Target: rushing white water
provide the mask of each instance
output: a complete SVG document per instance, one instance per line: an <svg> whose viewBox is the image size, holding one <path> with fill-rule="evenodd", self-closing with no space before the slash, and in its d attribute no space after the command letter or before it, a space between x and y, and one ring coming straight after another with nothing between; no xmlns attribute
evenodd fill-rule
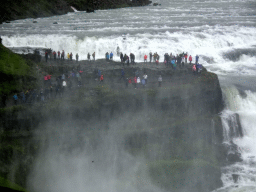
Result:
<svg viewBox="0 0 256 192"><path fill-rule="evenodd" d="M86 54L96 52L96 58L104 58L106 52L114 52L114 60L120 60L116 53L118 45L120 47L120 51L127 54L134 53L137 61L142 61L145 53L156 52L160 55L160 62L162 62L164 53L178 54L184 51L193 56L199 53L201 63L209 70L218 74L225 98L226 108L222 114L224 128L226 119L234 118L234 113L239 114L242 128L244 133L244 137L231 137L226 129L225 142L232 141L240 147L243 161L224 168L222 178L225 187L217 191L244 191L249 192L256 191L256 144L256 95L255 91L256 59L256 0L159 0L160 6L152 6L128 8L109 10L100 10L93 13L79 12L69 13L65 15L44 18L17 20L0 25L0 33L3 39L3 44L19 53L27 53L30 48L51 48L56 51L65 50L66 54L71 51L74 55L78 53L81 59L86 59ZM239 174L238 182L234 184L231 174ZM33 23L34 19L38 23Z"/></svg>
<svg viewBox="0 0 256 192"><path fill-rule="evenodd" d="M251 90L245 91L246 96L241 96L238 90L234 87L226 87L223 89L226 97L227 109L223 111L222 116L223 125L225 129L224 132L224 139L227 143L232 140L235 144L239 146L239 152L241 153L243 161L223 168L222 180L225 184L223 188L216 190L217 192L228 191L233 192L237 191L250 192L256 191L256 166L255 168L256 160L256 121L255 117L256 115L256 93L249 91ZM230 136L230 127L237 127L237 121L234 117L234 113L240 114L239 115L244 136L240 138L237 134ZM238 175L238 180L234 183L233 175ZM232 124L228 126L228 119L231 120Z"/></svg>

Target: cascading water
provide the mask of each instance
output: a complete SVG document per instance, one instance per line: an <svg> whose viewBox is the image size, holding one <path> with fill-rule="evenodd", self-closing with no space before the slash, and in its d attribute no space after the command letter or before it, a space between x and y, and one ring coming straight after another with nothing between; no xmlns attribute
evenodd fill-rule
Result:
<svg viewBox="0 0 256 192"><path fill-rule="evenodd" d="M256 94L250 91L245 91L246 97L240 95L238 90L234 87L227 87L222 90L224 91L227 107L221 114L224 131L224 143L233 145L233 143L239 147L236 149L241 155L242 161L227 166L223 168L222 180L225 186L215 192L239 191L250 192L256 191L256 147L256 143L255 139L256 135L256 122L255 118L256 114ZM231 146L230 153L234 153ZM238 114L241 124L240 124L238 118Z"/></svg>

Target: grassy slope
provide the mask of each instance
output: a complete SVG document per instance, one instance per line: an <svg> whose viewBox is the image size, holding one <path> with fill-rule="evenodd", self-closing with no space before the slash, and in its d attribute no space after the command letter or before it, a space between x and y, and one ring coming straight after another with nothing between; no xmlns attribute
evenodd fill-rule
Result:
<svg viewBox="0 0 256 192"><path fill-rule="evenodd" d="M1 73L0 80L0 95L4 94L8 95L18 91L21 91L25 89L29 89L34 87L36 83L30 80L35 80L34 65L31 61L29 61L25 60L18 55L12 52L8 49L6 48L2 45L0 45L0 75Z"/></svg>
<svg viewBox="0 0 256 192"><path fill-rule="evenodd" d="M9 188L15 190L20 191L24 191L26 190L22 187L4 178L0 177L0 186Z"/></svg>

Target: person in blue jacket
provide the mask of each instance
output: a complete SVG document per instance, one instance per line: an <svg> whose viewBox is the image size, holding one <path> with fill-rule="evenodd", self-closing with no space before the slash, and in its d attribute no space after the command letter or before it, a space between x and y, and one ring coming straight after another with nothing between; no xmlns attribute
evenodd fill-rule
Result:
<svg viewBox="0 0 256 192"><path fill-rule="evenodd" d="M121 75L120 80L123 79L125 79L124 75L125 77L125 74L124 69L121 70Z"/></svg>
<svg viewBox="0 0 256 192"><path fill-rule="evenodd" d="M199 57L200 56L196 55L196 60L195 64L198 64Z"/></svg>
<svg viewBox="0 0 256 192"><path fill-rule="evenodd" d="M101 76L101 71L99 69L98 71L98 75L99 81Z"/></svg>
<svg viewBox="0 0 256 192"><path fill-rule="evenodd" d="M14 99L14 104L17 105L18 99L17 93L16 95L15 93L13 97Z"/></svg>
<svg viewBox="0 0 256 192"><path fill-rule="evenodd" d="M113 60L113 53L111 51L110 56L110 60Z"/></svg>

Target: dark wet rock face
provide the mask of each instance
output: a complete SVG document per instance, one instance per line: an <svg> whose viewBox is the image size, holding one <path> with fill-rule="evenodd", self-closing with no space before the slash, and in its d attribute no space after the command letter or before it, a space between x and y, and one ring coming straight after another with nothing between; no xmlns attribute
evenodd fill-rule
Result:
<svg viewBox="0 0 256 192"><path fill-rule="evenodd" d="M39 82L38 90L35 90L37 97L25 104L20 103L16 106L10 106L0 110L0 126L2 133L1 138L2 143L12 140L11 145L2 145L3 153L1 174L7 177L11 174L16 176L15 182L25 187L26 177L30 171L36 156L43 147L48 147L49 135L58 136L56 132L61 134L65 137L69 137L60 148L69 154L73 151L82 150L81 142L84 138L88 141L89 153L95 153L103 147L102 143L106 135L117 134L110 139L114 143L110 146L105 146L107 156L111 147L117 148L119 152L126 153L136 159L144 158L148 165L146 171L151 183L161 189L181 192L185 191L196 192L200 191L205 192L214 190L222 185L220 177L221 173L220 167L222 163L226 161L228 151L221 144L223 140L222 125L218 114L223 110L222 95L217 75L208 72L204 69L200 74L193 75L190 65L186 64L184 68L178 67L175 71L169 66L147 63L147 67L141 63L124 67L120 62L108 61L102 59L94 62L86 61L64 61L49 59L47 63L43 61L36 69L39 71L38 76L42 79L45 74L52 74L52 85L55 89L59 82L57 77L66 76L68 86L59 94L53 94L43 102L40 97L40 88L47 88L46 83ZM133 83L126 85L126 78L132 78L136 75L142 78L145 72L148 76L148 81L145 87L140 84ZM40 54L36 53L22 56L30 66L41 58ZM81 71L81 82L82 86L78 86L78 79L70 76L71 71ZM97 73L99 69L104 76L104 81L100 83ZM61 127L70 126L66 133L62 134ZM122 68L125 72L125 79L120 79ZM160 88L158 82L159 74L163 80ZM91 159L89 163L97 164L99 160ZM70 140L70 134L74 131L75 138ZM230 155L230 161L235 158ZM13 168L15 162L16 167L14 171Z"/></svg>

